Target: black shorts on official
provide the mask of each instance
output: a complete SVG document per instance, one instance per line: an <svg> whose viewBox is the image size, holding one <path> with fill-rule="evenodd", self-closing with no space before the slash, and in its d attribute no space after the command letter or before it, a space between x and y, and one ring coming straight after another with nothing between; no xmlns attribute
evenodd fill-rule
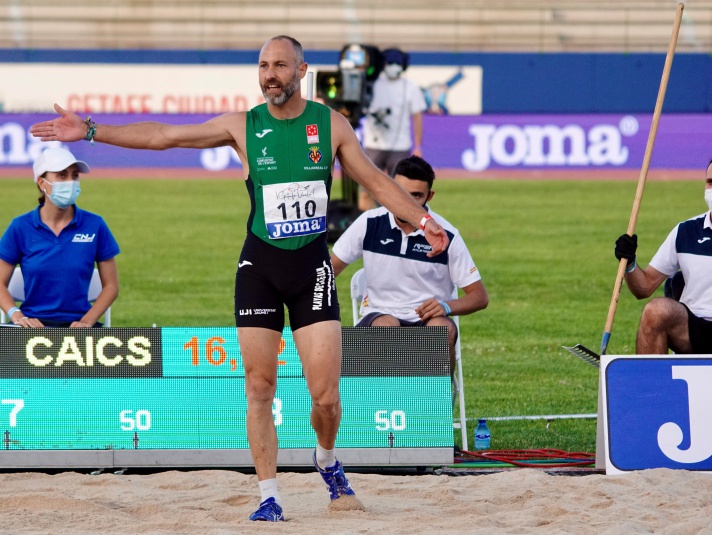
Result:
<svg viewBox="0 0 712 535"><path fill-rule="evenodd" d="M370 327L375 320L379 317L386 315L380 312L372 312L367 314L357 322L356 327ZM399 321L401 327L417 327L424 326L427 324L421 320L417 321L407 321L399 318L395 318ZM446 318L455 326L455 322L449 317ZM458 332L456 328L456 333Z"/></svg>
<svg viewBox="0 0 712 535"><path fill-rule="evenodd" d="M367 314L357 322L356 327L370 327L375 320L379 317L387 315L379 312L372 312ZM404 320L397 318L399 322L401 327L423 326L425 322L421 321L417 321L413 322Z"/></svg>
<svg viewBox="0 0 712 535"><path fill-rule="evenodd" d="M685 304L688 317L688 326L690 341L692 349L692 354L712 354L712 321L706 320L695 316Z"/></svg>
<svg viewBox="0 0 712 535"><path fill-rule="evenodd" d="M292 331L321 321L340 320L340 310L335 286L334 275L326 240L326 233L321 234L316 240L298 250L284 250L271 245L248 232L239 260L235 286L235 315L237 327L262 327L282 332L285 322L283 305L287 306Z"/></svg>

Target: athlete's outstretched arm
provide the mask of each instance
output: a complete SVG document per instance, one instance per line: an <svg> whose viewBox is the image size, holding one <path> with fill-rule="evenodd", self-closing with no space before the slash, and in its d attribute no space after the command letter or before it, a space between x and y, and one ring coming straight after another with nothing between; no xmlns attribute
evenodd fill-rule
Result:
<svg viewBox="0 0 712 535"><path fill-rule="evenodd" d="M416 228L420 227L423 217L429 216L426 210L414 201L412 197L393 180L378 169L370 160L363 151L351 126L342 114L331 110L333 146L344 171L351 177L368 190L377 201L398 217L407 221ZM444 251L450 242L445 231L434 219L428 218L424 228L425 237L433 249L427 256L434 256Z"/></svg>
<svg viewBox="0 0 712 535"><path fill-rule="evenodd" d="M113 125L97 124L94 136L94 141L127 148L161 150L178 147L189 148L210 148L227 145L234 146L235 140L230 131L238 131L240 125L244 126L244 113L233 113L220 116L201 124L173 125L155 122L140 122L123 125ZM70 142L86 139L88 124L76 114L68 111L55 104L55 109L60 116L54 119L33 125L29 132L43 141L61 141Z"/></svg>

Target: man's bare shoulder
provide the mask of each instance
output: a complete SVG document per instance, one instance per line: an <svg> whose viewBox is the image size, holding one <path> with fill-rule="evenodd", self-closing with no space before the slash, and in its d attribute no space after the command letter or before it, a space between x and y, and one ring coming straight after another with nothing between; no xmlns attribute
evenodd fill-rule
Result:
<svg viewBox="0 0 712 535"><path fill-rule="evenodd" d="M332 130L336 127L340 128L347 127L352 128L348 122L344 115L333 109L330 109L330 114L332 125Z"/></svg>
<svg viewBox="0 0 712 535"><path fill-rule="evenodd" d="M331 109L330 113L332 134L337 146L338 146L347 141L352 137L356 140L356 137L353 128L344 115L335 110Z"/></svg>
<svg viewBox="0 0 712 535"><path fill-rule="evenodd" d="M209 120L205 124L211 127L212 131L219 132L221 140L220 144L227 144L239 151L244 149L245 140L246 118L247 112L243 111L231 112L223 114Z"/></svg>

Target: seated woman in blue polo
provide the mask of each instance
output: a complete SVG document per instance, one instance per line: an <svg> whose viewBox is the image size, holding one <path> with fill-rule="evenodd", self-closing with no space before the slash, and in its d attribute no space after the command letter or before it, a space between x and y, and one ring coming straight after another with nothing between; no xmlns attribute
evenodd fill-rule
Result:
<svg viewBox="0 0 712 535"><path fill-rule="evenodd" d="M80 209L75 203L80 192L80 173L89 173L89 166L84 162L76 159L70 151L62 148L49 148L44 150L33 164L34 180L40 193L39 207L14 219L0 239L0 306L13 324L24 327L100 327L99 319L115 300L119 290L118 273L115 258L120 248L102 217ZM25 299L18 308L8 289L9 281L17 264L21 267L24 280ZM88 302L88 292L95 265L98 269L103 288L93 305Z"/></svg>

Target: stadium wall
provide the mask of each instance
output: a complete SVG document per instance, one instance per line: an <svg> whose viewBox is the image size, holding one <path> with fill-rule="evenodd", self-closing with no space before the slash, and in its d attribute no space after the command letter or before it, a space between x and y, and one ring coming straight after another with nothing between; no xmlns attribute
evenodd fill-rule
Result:
<svg viewBox="0 0 712 535"><path fill-rule="evenodd" d="M410 64L414 67L477 67L482 69L481 92L481 113L647 113L653 111L665 57L662 53L446 53L413 51ZM242 51L223 50L205 51L161 50L54 50L0 49L0 104L12 91L12 77L9 73L9 66L21 64L192 65L256 65L258 50ZM680 53L675 56L667 92L665 111L673 113L709 113L712 109L712 56L704 53ZM339 51L312 50L304 53L309 64L337 67Z"/></svg>
<svg viewBox="0 0 712 535"><path fill-rule="evenodd" d="M427 91L446 90L440 101L446 113L428 113L425 118L424 156L449 176L482 177L518 176L545 177L596 174L611 177L636 178L641 165L664 62L664 54L581 54L444 53L414 52L407 74ZM262 100L255 77L258 51L98 50L0 50L0 176L22 176L42 146L26 132L31 124L53 117L52 102L58 102L81 114L92 114L95 120L116 124L144 119L181 123L203 121L218 113L251 108ZM706 54L679 54L675 57L650 171L672 179L703 168L709 160L712 143L712 57ZM125 150L98 144L87 154L88 144L75 144L71 149L92 161L99 175L125 176L133 170L152 170L153 176L233 176L242 165L234 152L227 148L204 151L177 150L164 153ZM339 51L306 51L306 57L313 68L336 69Z"/></svg>

